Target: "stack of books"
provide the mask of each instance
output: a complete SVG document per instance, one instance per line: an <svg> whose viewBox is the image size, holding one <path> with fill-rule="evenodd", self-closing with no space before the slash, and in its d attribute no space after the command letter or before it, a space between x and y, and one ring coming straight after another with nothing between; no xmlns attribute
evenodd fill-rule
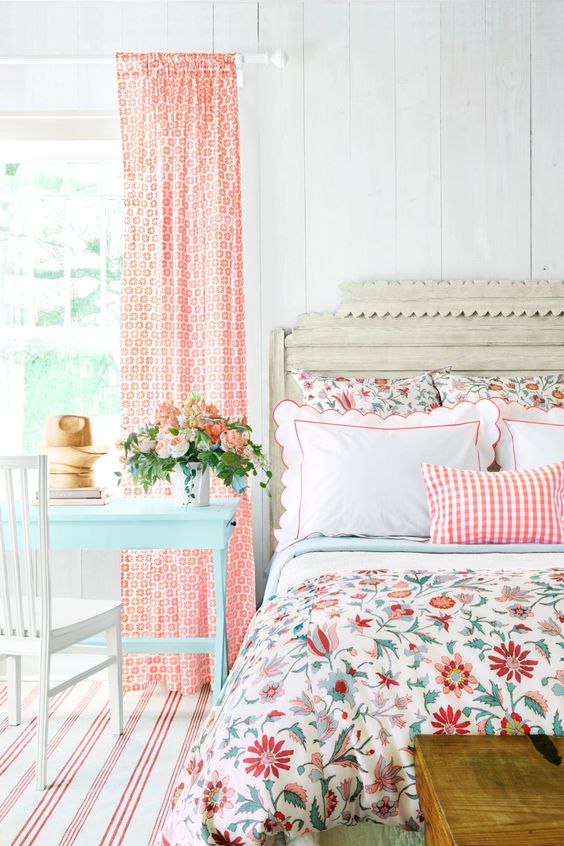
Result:
<svg viewBox="0 0 564 846"><path fill-rule="evenodd" d="M111 502L111 496L107 488L91 487L87 488L49 488L49 504L54 505L101 506ZM36 498L35 504L38 503Z"/></svg>

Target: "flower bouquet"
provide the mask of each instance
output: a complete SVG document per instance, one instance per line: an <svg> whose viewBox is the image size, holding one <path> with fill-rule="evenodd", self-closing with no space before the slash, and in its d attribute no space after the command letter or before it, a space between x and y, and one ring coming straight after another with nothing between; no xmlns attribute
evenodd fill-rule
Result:
<svg viewBox="0 0 564 846"><path fill-rule="evenodd" d="M246 489L249 476L257 476L261 470L265 477L259 483L265 489L272 475L261 446L250 439L252 431L245 418L233 419L221 415L215 405L207 403L199 393L191 391L185 402L178 405L171 401L162 402L156 412L154 421L127 435L120 444L123 450L122 462L124 471L116 474L120 482L126 477L146 491L158 481L173 482L175 499L178 505L207 505L209 501L209 474L210 470L238 494Z"/></svg>

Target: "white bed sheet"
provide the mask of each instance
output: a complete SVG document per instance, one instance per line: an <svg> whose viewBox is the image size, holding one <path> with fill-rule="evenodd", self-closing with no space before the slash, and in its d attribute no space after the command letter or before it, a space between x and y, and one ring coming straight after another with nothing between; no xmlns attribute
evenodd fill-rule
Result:
<svg viewBox="0 0 564 846"><path fill-rule="evenodd" d="M279 594L305 581L330 573L347 573L367 569L393 569L398 571L407 569L426 570L435 570L520 569L554 567L564 568L564 552L551 552L543 553L526 551L517 553L448 553L436 555L423 552L371 551L317 551L302 554L286 562L280 574L276 592Z"/></svg>

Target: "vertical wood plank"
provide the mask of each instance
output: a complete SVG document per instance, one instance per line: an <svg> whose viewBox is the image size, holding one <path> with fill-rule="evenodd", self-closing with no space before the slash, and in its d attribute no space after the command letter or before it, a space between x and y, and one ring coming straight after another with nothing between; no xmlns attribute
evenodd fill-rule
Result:
<svg viewBox="0 0 564 846"><path fill-rule="evenodd" d="M174 52L211 52L213 48L213 4L209 2L168 2L167 49Z"/></svg>
<svg viewBox="0 0 564 846"><path fill-rule="evenodd" d="M23 66L2 66L0 69L0 110L9 111L29 111L32 107L32 68Z"/></svg>
<svg viewBox="0 0 564 846"><path fill-rule="evenodd" d="M34 16L37 10L35 3L23 3L16 0L1 0L0 5L0 51L2 55L29 55L33 53L35 48L33 31L34 25Z"/></svg>
<svg viewBox="0 0 564 846"><path fill-rule="evenodd" d="M163 0L128 0L122 4L122 49L126 51L145 51L152 52L167 50L167 3Z"/></svg>
<svg viewBox="0 0 564 846"><path fill-rule="evenodd" d="M90 0L78 4L78 52L82 55L111 55L120 50L122 45L122 8L123 4L120 0L109 3L105 0Z"/></svg>
<svg viewBox="0 0 564 846"><path fill-rule="evenodd" d="M119 600L121 595L121 576L120 553L113 550L83 550L81 557L81 597L88 599L114 599Z"/></svg>
<svg viewBox="0 0 564 846"><path fill-rule="evenodd" d="M292 326L298 314L305 310L304 148L303 84L303 5L294 2L286 4L261 4L260 9L260 51L281 47L288 55L289 61L283 72L271 66L261 68L259 78L260 186L262 305L265 337L274 326Z"/></svg>
<svg viewBox="0 0 564 846"><path fill-rule="evenodd" d="M404 278L441 278L441 193L440 82L441 26L439 5L434 2L408 2L396 4L395 42L396 46L396 136L397 202L396 225L397 275Z"/></svg>
<svg viewBox="0 0 564 846"><path fill-rule="evenodd" d="M488 0L486 7L486 134L487 244L487 265L489 278L529 278L531 269L530 240L530 4L526 0L516 3L511 0Z"/></svg>
<svg viewBox="0 0 564 846"><path fill-rule="evenodd" d="M532 4L532 44L531 55L532 77L532 274L534 278L561 278L564 274L564 257L562 231L562 199L564 195L564 98L562 94L564 83L564 2L537 2Z"/></svg>
<svg viewBox="0 0 564 846"><path fill-rule="evenodd" d="M78 47L78 4L59 1L56 2L34 2L24 4L30 19L27 33L31 35L31 51L29 45L23 53L46 54L76 54ZM35 66L31 68L32 82L32 109L37 110L70 110L78 108L78 68L74 66Z"/></svg>
<svg viewBox="0 0 564 846"><path fill-rule="evenodd" d="M122 49L122 2L113 2L109 3L104 0L90 0L78 4L78 52L82 55L111 55ZM111 65L82 65L77 68L78 101L80 110L88 110L117 111L118 105L115 67Z"/></svg>
<svg viewBox="0 0 564 846"><path fill-rule="evenodd" d="M455 3L443 2L441 8L441 144L442 176L442 278L485 278L489 277L486 214L487 200L486 177L485 79L485 1L462 0Z"/></svg>
<svg viewBox="0 0 564 846"><path fill-rule="evenodd" d="M350 142L349 87L350 83L349 44L349 4L345 2L326 3L314 0L304 4L305 170L306 177L305 196L306 229L307 311L333 311L338 303L338 284L349 279L351 270L350 251Z"/></svg>
<svg viewBox="0 0 564 846"><path fill-rule="evenodd" d="M271 66L260 68L258 116L260 140L260 259L262 336L261 341L261 434L263 443L267 444L270 419L268 372L270 330L278 326L292 327L298 314L305 312L305 227L304 204L304 125L303 102L303 5L300 1L281 4L260 4L259 9L259 47L260 51L281 48L287 53L289 61L283 72ZM259 495L262 521L261 541L261 568L263 582L270 555L269 518L269 500L261 491Z"/></svg>
<svg viewBox="0 0 564 846"><path fill-rule="evenodd" d="M245 285L247 352L247 374L249 417L258 441L265 442L261 419L262 397L262 374L263 362L260 354L262 339L260 258L260 186L258 108L258 76L266 69L262 66L248 64L244 69L244 87L239 90L242 209L244 242L243 253ZM231 2L214 4L214 52L256 52L258 48L258 3ZM262 508L262 489L256 484L252 492L254 537L253 542L257 579L257 591L261 591L263 533Z"/></svg>
<svg viewBox="0 0 564 846"><path fill-rule="evenodd" d="M394 278L396 274L396 149L395 112L395 4L391 2L376 3L353 3L350 8L350 78L351 232L351 278L358 281L380 278Z"/></svg>
<svg viewBox="0 0 564 846"><path fill-rule="evenodd" d="M64 551L58 550L51 552L50 558L52 595L56 597L81 597L82 593L81 564L81 552L78 550L72 550Z"/></svg>

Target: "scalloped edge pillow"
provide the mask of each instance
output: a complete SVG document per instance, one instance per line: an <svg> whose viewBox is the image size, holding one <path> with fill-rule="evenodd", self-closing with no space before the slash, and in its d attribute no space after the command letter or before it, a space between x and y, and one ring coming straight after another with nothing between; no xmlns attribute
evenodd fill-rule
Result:
<svg viewBox="0 0 564 846"><path fill-rule="evenodd" d="M556 463L564 459L564 407L554 407L547 410L536 407L526 407L516 402L510 403L498 401L500 412L500 424L501 436L496 448L496 461L503 470L527 469Z"/></svg>
<svg viewBox="0 0 564 846"><path fill-rule="evenodd" d="M439 392L434 383L432 372L424 372L412 377L406 377L386 379L330 376L303 370L291 369L292 374L302 391L303 403L320 411L333 410L344 412L353 409L364 412L373 412L379 414L398 414L405 416L415 411L427 412L440 405Z"/></svg>
<svg viewBox="0 0 564 846"><path fill-rule="evenodd" d="M308 536L428 537L430 524L426 493L420 469L422 463L448 464L474 470L487 469L494 459L494 447L499 437L499 407L489 399L474 403L464 402L452 409L439 407L428 413L416 412L408 416L367 414L354 410L343 413L333 410L321 412L285 399L274 409L275 439L282 448L283 461L287 468L282 477L283 492L281 496L282 515L279 528L274 530L278 551Z"/></svg>

